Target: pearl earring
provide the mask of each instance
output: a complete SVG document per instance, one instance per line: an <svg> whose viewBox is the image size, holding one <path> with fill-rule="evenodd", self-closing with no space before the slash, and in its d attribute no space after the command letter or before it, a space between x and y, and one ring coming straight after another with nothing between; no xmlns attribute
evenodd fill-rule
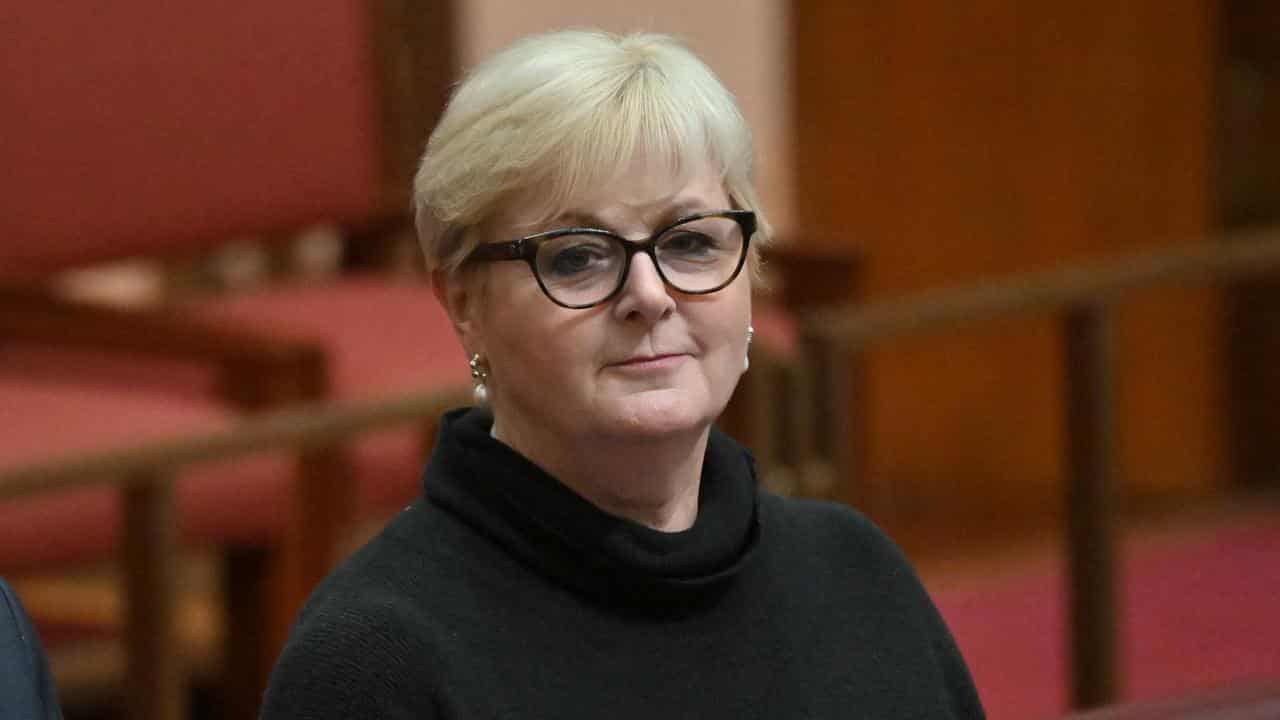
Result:
<svg viewBox="0 0 1280 720"><path fill-rule="evenodd" d="M745 371L749 370L750 364L749 352L751 343L754 335L754 327L749 325L747 329L746 337L747 353L744 357L744 365L743 370Z"/></svg>
<svg viewBox="0 0 1280 720"><path fill-rule="evenodd" d="M488 376L488 369L481 354L477 353L472 356L469 363L471 374L474 384L473 395L473 399L476 405L485 405L488 401L488 393L486 383Z"/></svg>

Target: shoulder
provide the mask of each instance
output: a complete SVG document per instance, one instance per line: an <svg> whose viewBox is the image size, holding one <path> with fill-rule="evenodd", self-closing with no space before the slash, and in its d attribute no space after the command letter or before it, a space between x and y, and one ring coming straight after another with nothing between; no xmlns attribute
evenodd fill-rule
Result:
<svg viewBox="0 0 1280 720"><path fill-rule="evenodd" d="M309 612L295 628L272 673L261 714L264 719L299 718L398 717L398 707L406 714L415 703L414 692L427 692L410 681L414 667L421 677L425 658L413 641L414 629L404 623L403 598L381 589L369 593L327 597L309 607Z"/></svg>
<svg viewBox="0 0 1280 720"><path fill-rule="evenodd" d="M807 498L784 497L762 490L760 497L760 508L771 517L803 522L812 527L843 532L872 533L881 534L874 524L862 514L848 505L832 501Z"/></svg>
<svg viewBox="0 0 1280 720"><path fill-rule="evenodd" d="M811 584L826 577L825 591L843 599L848 606L856 606L861 614L879 616L883 628L892 628L896 634L895 644L923 647L920 659L932 668L949 700L954 717L975 718L985 717L967 666L945 622L904 553L877 525L856 510L837 503L763 495L761 502L761 522L776 538L775 564L789 572L800 566L805 582Z"/></svg>
<svg viewBox="0 0 1280 720"><path fill-rule="evenodd" d="M431 554L423 542L410 542L410 536L425 532L419 504L403 512L387 529L347 560L319 585L300 613L272 674L263 708L262 718L337 718L360 717L431 717L423 710L433 690L424 685L438 623L432 619L432 572L424 561L424 553Z"/></svg>
<svg viewBox="0 0 1280 720"><path fill-rule="evenodd" d="M784 498L768 494L761 497L760 508L761 531L774 568L780 568L790 577L808 577L810 582L823 578L830 588L853 595L867 602L874 601L886 610L918 620L926 619L931 623L936 611L925 587L905 553L881 528L863 514L845 504L809 499Z"/></svg>
<svg viewBox="0 0 1280 720"><path fill-rule="evenodd" d="M52 681L42 647L37 637L32 623L11 587L0 577L0 716L9 717L58 718L60 714Z"/></svg>
<svg viewBox="0 0 1280 720"><path fill-rule="evenodd" d="M789 552L802 552L836 561L864 566L868 563L888 569L907 570L910 564L899 548L882 529L861 513L847 505L829 501L780 497L769 493L763 493L760 502L760 522L771 541L780 544Z"/></svg>
<svg viewBox="0 0 1280 720"><path fill-rule="evenodd" d="M803 583L833 597L843 597L865 610L876 610L916 626L933 613L933 607L923 584L903 551L873 522L853 508L833 502L763 495L759 506L761 545L769 573L788 582Z"/></svg>

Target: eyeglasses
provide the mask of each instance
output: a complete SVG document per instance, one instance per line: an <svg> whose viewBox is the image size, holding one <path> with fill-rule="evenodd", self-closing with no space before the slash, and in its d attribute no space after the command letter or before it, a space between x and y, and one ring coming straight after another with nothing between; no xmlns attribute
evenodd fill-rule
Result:
<svg viewBox="0 0 1280 720"><path fill-rule="evenodd" d="M686 216L660 229L645 241L633 242L611 231L592 228L570 228L547 231L506 242L482 244L469 254L464 263L521 260L527 262L543 292L556 304L571 309L584 309L606 302L619 293L625 284L632 258L641 251L649 255L660 277L670 287L685 294L710 294L726 287L738 276L745 262L750 239L756 229L756 217L752 211L713 211Z"/></svg>

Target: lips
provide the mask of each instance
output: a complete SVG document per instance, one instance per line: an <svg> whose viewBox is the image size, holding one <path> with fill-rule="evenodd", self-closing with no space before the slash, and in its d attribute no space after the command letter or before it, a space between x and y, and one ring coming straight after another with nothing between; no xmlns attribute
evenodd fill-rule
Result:
<svg viewBox="0 0 1280 720"><path fill-rule="evenodd" d="M675 366L682 362L691 355L685 353L667 353L654 355L639 355L611 364L611 367L626 369L661 369Z"/></svg>
<svg viewBox="0 0 1280 720"><path fill-rule="evenodd" d="M669 353L665 354L661 354L648 356L636 356L615 364L625 365L630 364L642 364L642 363L655 361L667 358L672 358L681 355L677 353Z"/></svg>

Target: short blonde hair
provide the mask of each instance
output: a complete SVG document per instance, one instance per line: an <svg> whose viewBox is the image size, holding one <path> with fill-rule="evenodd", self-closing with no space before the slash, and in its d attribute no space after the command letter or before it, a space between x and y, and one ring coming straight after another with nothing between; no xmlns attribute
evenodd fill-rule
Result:
<svg viewBox="0 0 1280 720"><path fill-rule="evenodd" d="M667 161L676 172L688 171L689 160L708 161L723 177L725 190L736 207L756 212L759 225L753 248L766 244L771 234L752 181L753 147L751 133L736 102L714 73L684 45L669 36L645 33L622 35L586 30L567 30L526 37L472 69L457 88L428 143L414 182L413 197L416 222L428 269L454 272L480 240L468 231L493 216L501 203L536 186L551 218L616 178L640 151Z"/></svg>

